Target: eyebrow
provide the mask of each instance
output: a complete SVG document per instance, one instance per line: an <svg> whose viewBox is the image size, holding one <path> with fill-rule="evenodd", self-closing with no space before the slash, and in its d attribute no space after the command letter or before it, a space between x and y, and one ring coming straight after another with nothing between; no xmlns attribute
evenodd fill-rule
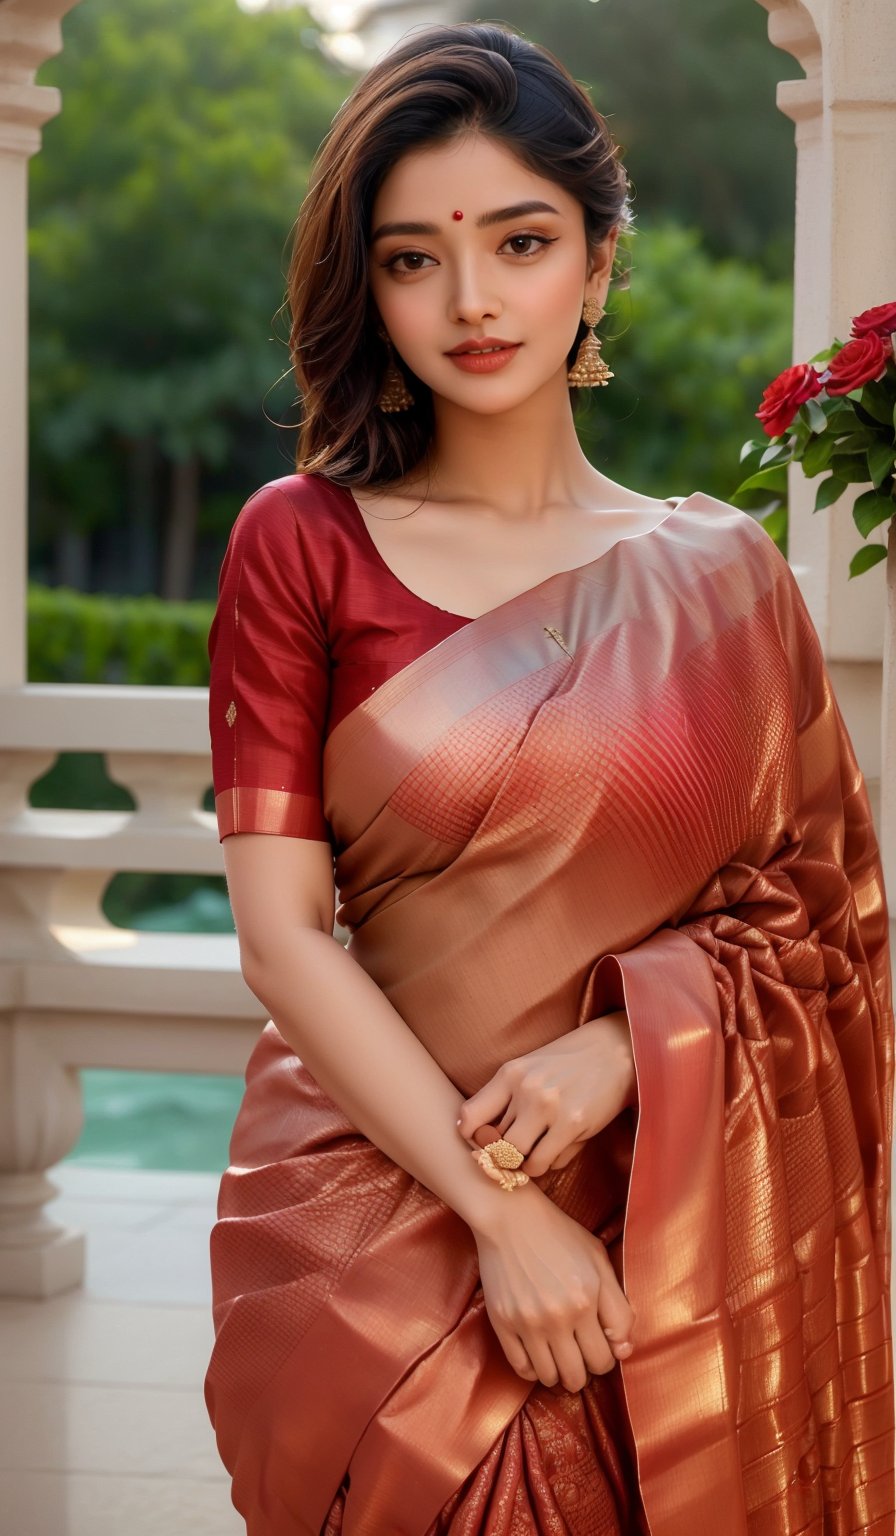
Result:
<svg viewBox="0 0 896 1536"><path fill-rule="evenodd" d="M529 200L483 214L476 221L476 228L485 228L496 224L503 223L534 213L546 213L559 214L559 210L542 200ZM371 244L384 237L396 235L437 235L442 232L438 225L424 222L394 222L381 224L371 236Z"/></svg>

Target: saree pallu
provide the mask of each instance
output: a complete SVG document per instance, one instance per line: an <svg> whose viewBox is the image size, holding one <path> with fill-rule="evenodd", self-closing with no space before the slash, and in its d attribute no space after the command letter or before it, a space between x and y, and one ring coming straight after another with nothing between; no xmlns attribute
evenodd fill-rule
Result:
<svg viewBox="0 0 896 1536"><path fill-rule="evenodd" d="M894 1421L889 1293L893 1022L887 907L868 797L811 622L788 564L756 521L698 492L651 530L488 611L406 666L336 725L323 753L326 813L336 839L336 878L349 950L466 1097L502 1065L613 1008L627 1008L637 1065L638 1103L537 1183L573 1218L604 1238L636 1315L634 1355L579 1393L553 1395L567 1417L569 1458L595 1462L564 1504L563 1445L551 1465L537 1428L552 1394L513 1372L487 1319L471 1232L452 1210L362 1136L322 1091L269 1021L252 1056L211 1242L216 1339L206 1383L208 1405L249 1536L519 1536L540 1531L595 1536L632 1529L658 1536L839 1536L892 1534Z"/></svg>

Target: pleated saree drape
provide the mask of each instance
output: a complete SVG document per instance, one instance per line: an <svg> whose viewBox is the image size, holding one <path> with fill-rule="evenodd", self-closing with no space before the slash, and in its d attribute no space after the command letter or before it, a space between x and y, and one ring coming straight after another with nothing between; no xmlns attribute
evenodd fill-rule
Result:
<svg viewBox="0 0 896 1536"><path fill-rule="evenodd" d="M336 838L336 877L350 950L465 1096L502 1065L611 1008L626 1006L635 1048L640 1103L539 1184L566 1212L606 1239L637 1318L635 1354L571 1406L592 1416L592 1434L573 1449L606 1448L564 1505L561 1449L552 1482L525 1405L551 1396L511 1370L485 1313L471 1234L457 1215L358 1133L268 1023L251 1060L212 1239L216 1341L207 1379L207 1402L250 1536L415 1536L647 1530L654 1536L839 1536L893 1533L893 1383L889 1294L893 1020L886 902L868 798L794 575L761 526L726 504L697 492L650 531L489 611L403 668L334 727L323 756L327 816ZM628 1479L631 1503L608 1496Z"/></svg>

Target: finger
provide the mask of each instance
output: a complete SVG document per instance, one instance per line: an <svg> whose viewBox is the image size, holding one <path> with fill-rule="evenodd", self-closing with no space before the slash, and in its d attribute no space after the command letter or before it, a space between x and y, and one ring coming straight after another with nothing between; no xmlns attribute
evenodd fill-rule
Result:
<svg viewBox="0 0 896 1536"><path fill-rule="evenodd" d="M506 1129L499 1133L503 1136L528 1157L540 1142L547 1129L543 1116L533 1111L530 1111L511 1119ZM530 1172L528 1167L523 1171Z"/></svg>
<svg viewBox="0 0 896 1536"><path fill-rule="evenodd" d="M549 1343L543 1335L522 1333L520 1337L535 1370L536 1376L545 1386L553 1387L560 1382L560 1373Z"/></svg>
<svg viewBox="0 0 896 1536"><path fill-rule="evenodd" d="M586 1386L589 1370L574 1332L553 1336L550 1341L551 1350L559 1371L560 1381L567 1392L579 1392Z"/></svg>
<svg viewBox="0 0 896 1536"><path fill-rule="evenodd" d="M596 1314L582 1320L575 1329L575 1334L585 1365L589 1372L596 1374L605 1374L613 1368L616 1362L616 1358L604 1334Z"/></svg>
<svg viewBox="0 0 896 1536"><path fill-rule="evenodd" d="M585 1143L583 1141L572 1143L565 1152L561 1153L552 1160L551 1169L561 1169L567 1167L572 1160L582 1152Z"/></svg>
<svg viewBox="0 0 896 1536"><path fill-rule="evenodd" d="M508 1362L518 1375L525 1379L533 1381L537 1379L537 1373L522 1341L518 1335L502 1327L497 1327L496 1331Z"/></svg>
<svg viewBox="0 0 896 1536"><path fill-rule="evenodd" d="M611 1347L618 1358L624 1358L630 1353L633 1346L632 1336L635 1314L623 1291L606 1250L601 1243L598 1261L600 1284L597 1312L598 1320Z"/></svg>
<svg viewBox="0 0 896 1536"><path fill-rule="evenodd" d="M486 1124L497 1125L507 1109L511 1095L498 1074L487 1083L461 1106L458 1115L458 1130L466 1139L471 1140L476 1130Z"/></svg>
<svg viewBox="0 0 896 1536"><path fill-rule="evenodd" d="M575 1150L579 1150L580 1143L571 1142L571 1133L559 1126L549 1126L539 1139L531 1144L523 1169L530 1176L537 1177L545 1173L556 1164L556 1159L566 1153L572 1144ZM524 1143L515 1141L515 1137L512 1133L510 1137L521 1150L525 1150Z"/></svg>

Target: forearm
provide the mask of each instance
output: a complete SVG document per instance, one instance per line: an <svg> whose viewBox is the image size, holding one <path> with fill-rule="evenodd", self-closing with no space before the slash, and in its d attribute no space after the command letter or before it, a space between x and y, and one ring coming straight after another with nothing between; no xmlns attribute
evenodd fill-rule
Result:
<svg viewBox="0 0 896 1536"><path fill-rule="evenodd" d="M464 1098L374 982L336 939L321 930L302 928L290 935L289 944L275 943L252 962L243 961L247 984L267 1009L278 1030L327 1094L340 1106L359 1131L460 1215L475 1232L491 1230L513 1210L518 1215L547 1198L533 1182L508 1193L497 1186L478 1166L455 1124Z"/></svg>

